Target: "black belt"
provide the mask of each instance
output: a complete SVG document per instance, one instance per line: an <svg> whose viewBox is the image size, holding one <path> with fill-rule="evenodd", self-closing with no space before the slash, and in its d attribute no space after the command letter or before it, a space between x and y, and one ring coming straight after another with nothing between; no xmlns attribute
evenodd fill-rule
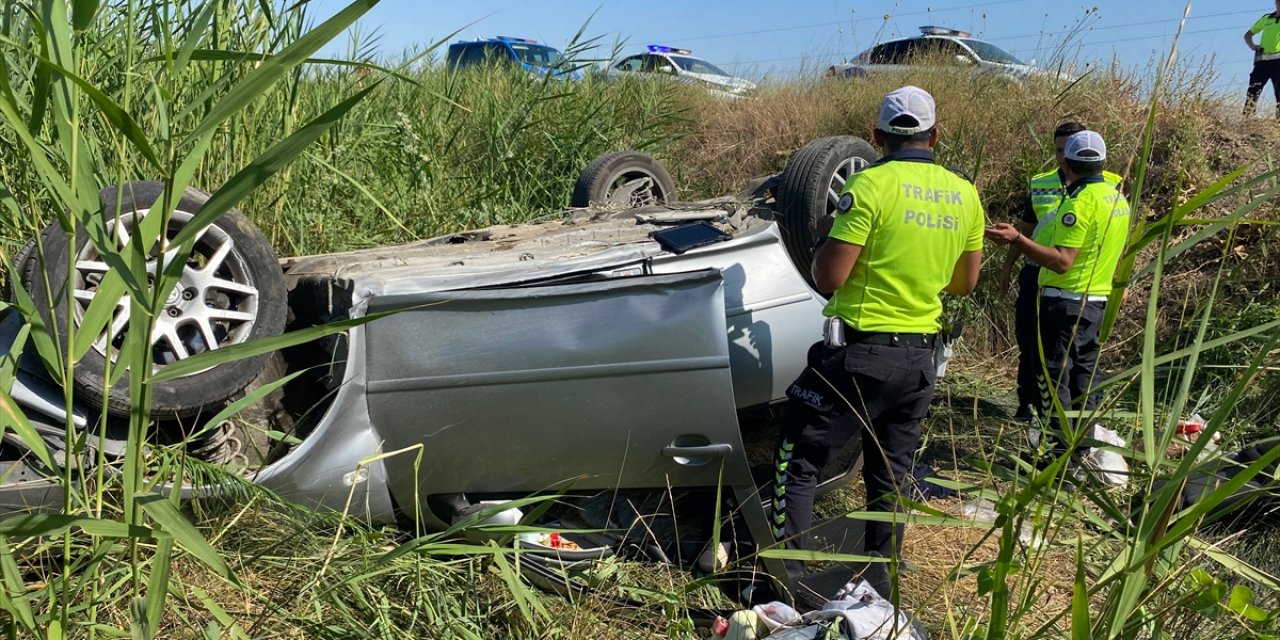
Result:
<svg viewBox="0 0 1280 640"><path fill-rule="evenodd" d="M849 328L846 332L846 343L851 344L862 344L899 347L933 348L937 333L931 333L926 334L914 333L878 332L868 332L856 330Z"/></svg>

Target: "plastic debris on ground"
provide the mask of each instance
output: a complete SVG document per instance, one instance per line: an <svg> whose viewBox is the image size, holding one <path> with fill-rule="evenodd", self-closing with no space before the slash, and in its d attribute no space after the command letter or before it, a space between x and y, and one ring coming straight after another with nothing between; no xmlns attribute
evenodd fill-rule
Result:
<svg viewBox="0 0 1280 640"><path fill-rule="evenodd" d="M882 597L864 580L848 584L820 609L802 615L793 608L781 602L773 602L735 613L722 625L717 625L714 637L729 640L820 640L838 638L849 640L926 640L927 636L906 614L897 611L891 603Z"/></svg>
<svg viewBox="0 0 1280 640"><path fill-rule="evenodd" d="M994 503L989 500L981 498L966 501L962 506L961 513L964 517L970 518L977 522L994 523L999 516L995 509Z"/></svg>
<svg viewBox="0 0 1280 640"><path fill-rule="evenodd" d="M1118 452L1098 447L1090 447L1078 458L1079 466L1075 466L1075 461L1067 468L1073 482L1084 482L1090 474L1107 486L1122 486L1127 484L1130 472L1128 463L1124 456ZM1125 448L1128 444L1117 432L1096 423L1087 428L1086 437L1110 447ZM1027 438L1029 446L1036 450L1041 444L1042 433L1037 428L1028 430Z"/></svg>
<svg viewBox="0 0 1280 640"><path fill-rule="evenodd" d="M981 498L965 501L961 508L962 517L970 518L976 522L994 524L999 517L993 502ZM1019 540L1024 546L1035 549L1040 548L1045 542L1044 531L1037 531L1032 520L1028 519L1023 521L1019 531Z"/></svg>
<svg viewBox="0 0 1280 640"><path fill-rule="evenodd" d="M709 573L713 572L728 566L729 560L730 545L726 542L722 542L716 545L709 544L699 556L695 564L700 570Z"/></svg>
<svg viewBox="0 0 1280 640"><path fill-rule="evenodd" d="M1092 472L1094 476L1108 486L1122 486L1128 483L1129 475L1129 466L1124 456L1117 452L1098 447L1090 447L1081 458L1081 464ZM1116 432L1096 423L1090 426L1086 436L1111 447L1122 448L1127 446L1126 441Z"/></svg>
<svg viewBox="0 0 1280 640"><path fill-rule="evenodd" d="M1167 457L1174 459L1179 459L1189 452L1192 445L1198 441L1206 427L1206 421L1198 414L1194 414L1190 417L1179 421L1176 426L1175 437L1166 450ZM1196 461L1202 461L1217 453L1217 445L1221 438L1221 432L1215 432L1206 444L1198 457Z"/></svg>
<svg viewBox="0 0 1280 640"><path fill-rule="evenodd" d="M521 541L530 543L545 547L569 551L578 551L582 549L578 544L566 538L559 533L554 532L530 532L518 534L517 538Z"/></svg>

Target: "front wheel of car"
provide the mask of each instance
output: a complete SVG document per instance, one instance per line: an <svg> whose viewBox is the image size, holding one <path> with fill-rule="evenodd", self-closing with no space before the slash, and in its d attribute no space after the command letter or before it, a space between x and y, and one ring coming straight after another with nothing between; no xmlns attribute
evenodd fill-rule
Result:
<svg viewBox="0 0 1280 640"><path fill-rule="evenodd" d="M287 303L283 272L265 236L241 213L233 208L216 219L198 234L177 282L154 321L150 350L153 372L202 353L282 334L286 318ZM111 268L83 227L77 229L74 243L56 223L44 232L43 271L49 287L39 282L32 293L39 314L65 349L68 341L67 318L78 327ZM162 419L187 417L215 409L242 391L260 373L270 354L266 354L222 363L152 387L151 416ZM108 358L116 359L134 322L128 295L118 300L111 316L74 369L72 383L76 395L85 402L112 415L128 416L131 405L127 372L112 384L104 404L103 390L109 385L105 373ZM144 218L161 213L152 207L164 197L165 184L158 182L140 182L106 188L99 194L107 236L119 248L124 248ZM210 195L187 188L169 219L166 239L172 239L199 211ZM156 246L144 257L149 281L176 257L179 249Z"/></svg>
<svg viewBox="0 0 1280 640"><path fill-rule="evenodd" d="M782 172L777 194L777 208L787 248L799 271L808 279L814 244L818 240L819 229L826 229L849 177L877 160L879 156L874 147L860 138L853 136L835 136L816 140L804 146L793 155Z"/></svg>

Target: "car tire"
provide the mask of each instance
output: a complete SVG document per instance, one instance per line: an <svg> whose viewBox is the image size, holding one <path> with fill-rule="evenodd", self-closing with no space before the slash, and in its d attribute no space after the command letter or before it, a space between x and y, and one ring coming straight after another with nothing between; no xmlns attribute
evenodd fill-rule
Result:
<svg viewBox="0 0 1280 640"><path fill-rule="evenodd" d="M809 269L819 228L825 225L825 220L833 215L841 191L848 176L877 160L879 156L874 147L860 138L853 136L835 136L816 140L806 145L793 155L782 172L777 195L777 206L786 246L798 269L806 279L810 279Z"/></svg>
<svg viewBox="0 0 1280 640"><path fill-rule="evenodd" d="M282 269L265 236L241 213L233 208L211 223L197 239L187 265L153 331L153 366L160 367L208 350L211 342L223 347L282 334L286 319L287 301ZM47 327L57 318L56 340L63 346L67 340L66 321L73 288L80 301L89 301L106 268L83 227L77 230L75 252L78 265L75 274L68 274L70 241L67 235L56 222L45 230L42 271L50 286L34 286L33 300ZM152 386L151 415L158 419L184 418L217 409L248 386L268 362L269 353L229 362ZM74 369L72 383L75 394L87 404L117 416L128 416L131 405L127 372L115 382L103 407L104 372L107 354L120 348L128 325L128 297ZM141 182L103 189L99 194L109 233L118 238L117 225L133 224L163 197L165 185L159 182ZM167 237L173 237L207 201L210 195L188 187L171 216ZM77 323L88 302L77 302L73 310ZM147 259L153 266L161 263L154 251ZM211 267L209 260L216 257L219 262Z"/></svg>
<svg viewBox="0 0 1280 640"><path fill-rule="evenodd" d="M628 208L649 205L661 205L675 200L676 192L675 183L666 169L650 155L636 151L620 151L597 157L587 165L575 183L571 199L571 207L586 207L594 205L607 205L624 206Z"/></svg>
<svg viewBox="0 0 1280 640"><path fill-rule="evenodd" d="M10 263L12 270L6 277L3 290L3 301L13 304L17 304L17 298L15 294L15 286L19 285L25 290L30 292L33 275L36 265L35 251L37 238L30 238L25 241L12 257Z"/></svg>

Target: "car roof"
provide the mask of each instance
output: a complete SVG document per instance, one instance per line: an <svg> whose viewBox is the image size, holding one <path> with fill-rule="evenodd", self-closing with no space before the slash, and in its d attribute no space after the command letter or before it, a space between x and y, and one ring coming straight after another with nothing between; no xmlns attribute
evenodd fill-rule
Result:
<svg viewBox="0 0 1280 640"><path fill-rule="evenodd" d="M868 53L879 47L900 42L917 41L933 39L953 41L977 55L977 51L968 45L965 41L987 42L971 35L939 34L920 34L911 36L884 41L873 45L863 51L858 55ZM982 59L980 55L978 59ZM993 44L990 46L997 46Z"/></svg>
<svg viewBox="0 0 1280 640"><path fill-rule="evenodd" d="M702 60L704 59L696 55L673 52L642 52L645 53L652 53L652 54L664 57L676 57Z"/></svg>
<svg viewBox="0 0 1280 640"><path fill-rule="evenodd" d="M705 59L695 55L677 52L659 51L649 51L645 50L616 58L619 62L646 55L650 55L667 58L682 58L695 60L711 63Z"/></svg>
<svg viewBox="0 0 1280 640"><path fill-rule="evenodd" d="M920 40L933 39L939 39L956 41L962 44L964 40L980 40L971 36L960 36L948 34L919 34L912 36L899 38L878 43L869 48L869 49L888 44L899 42Z"/></svg>
<svg viewBox="0 0 1280 640"><path fill-rule="evenodd" d="M484 43L521 44L542 46L550 48L554 48L547 44L532 39L503 36L496 36L494 37L486 37L469 40L462 39L451 44L450 46L469 44Z"/></svg>

